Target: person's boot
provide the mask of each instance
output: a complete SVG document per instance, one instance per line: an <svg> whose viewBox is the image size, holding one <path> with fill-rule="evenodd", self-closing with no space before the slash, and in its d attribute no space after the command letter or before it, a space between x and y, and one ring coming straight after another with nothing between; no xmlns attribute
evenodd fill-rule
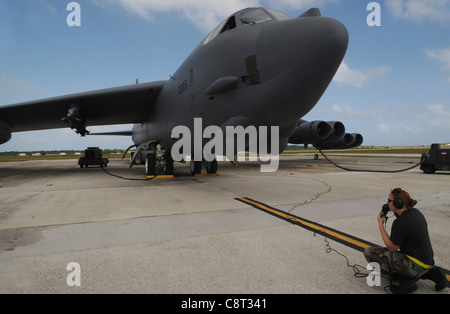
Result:
<svg viewBox="0 0 450 314"><path fill-rule="evenodd" d="M390 289L393 294L406 294L411 293L417 290L418 287L415 281L415 280L408 278L399 276L395 276L391 283Z"/></svg>
<svg viewBox="0 0 450 314"><path fill-rule="evenodd" d="M431 270L421 277L423 279L427 279L432 281L436 283L435 288L436 291L440 291L444 289L446 286L445 274L440 267L436 266L434 266Z"/></svg>

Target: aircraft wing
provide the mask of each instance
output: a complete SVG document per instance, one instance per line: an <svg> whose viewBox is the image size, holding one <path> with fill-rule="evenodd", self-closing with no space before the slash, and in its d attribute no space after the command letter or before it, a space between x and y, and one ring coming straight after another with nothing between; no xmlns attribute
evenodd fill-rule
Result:
<svg viewBox="0 0 450 314"><path fill-rule="evenodd" d="M167 81L156 81L158 82L143 83L120 87L99 90L51 98L8 105L0 107L0 122L7 126L10 132L28 131L35 130L70 127L83 135L84 125L103 125L137 123L143 122L148 116L162 89Z"/></svg>

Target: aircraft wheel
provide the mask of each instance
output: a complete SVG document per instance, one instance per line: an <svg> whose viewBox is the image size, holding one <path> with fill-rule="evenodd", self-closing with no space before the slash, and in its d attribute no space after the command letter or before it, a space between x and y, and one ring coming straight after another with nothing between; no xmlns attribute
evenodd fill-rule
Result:
<svg viewBox="0 0 450 314"><path fill-rule="evenodd" d="M214 160L210 162L206 162L206 172L209 174L216 174L217 172L218 164L216 159L214 159Z"/></svg>
<svg viewBox="0 0 450 314"><path fill-rule="evenodd" d="M173 175L174 169L174 162L171 156L170 152L168 153L166 153L164 157L165 159L165 174L168 175Z"/></svg>
<svg viewBox="0 0 450 314"><path fill-rule="evenodd" d="M199 174L201 173L202 163L202 161L197 161L191 160L190 165L190 170L192 175Z"/></svg>
<svg viewBox="0 0 450 314"><path fill-rule="evenodd" d="M146 175L155 175L156 169L156 159L154 154L152 153L148 153L145 160L145 165Z"/></svg>

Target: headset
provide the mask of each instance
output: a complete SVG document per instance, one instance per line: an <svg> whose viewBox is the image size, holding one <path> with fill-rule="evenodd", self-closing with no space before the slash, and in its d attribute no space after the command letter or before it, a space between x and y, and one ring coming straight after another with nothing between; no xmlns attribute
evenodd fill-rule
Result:
<svg viewBox="0 0 450 314"><path fill-rule="evenodd" d="M400 209L402 209L404 207L404 203L403 200L398 197L398 196L401 192L402 191L401 188L396 188L392 190L392 192L394 196L393 204L395 208Z"/></svg>

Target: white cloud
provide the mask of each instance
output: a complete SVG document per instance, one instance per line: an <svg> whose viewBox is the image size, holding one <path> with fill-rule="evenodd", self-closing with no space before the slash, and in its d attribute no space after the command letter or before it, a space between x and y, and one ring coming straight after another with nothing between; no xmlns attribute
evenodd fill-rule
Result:
<svg viewBox="0 0 450 314"><path fill-rule="evenodd" d="M91 0L97 5L105 8L113 4L117 4L129 12L147 20L153 20L156 13L162 13L177 12L184 18L192 22L198 28L206 33L210 31L227 17L235 12L248 7L268 7L281 10L290 9L295 10L305 10L314 7L320 7L329 4L337 4L342 3L342 0L228 0L224 1L220 0ZM298 16L304 12L299 11Z"/></svg>
<svg viewBox="0 0 450 314"><path fill-rule="evenodd" d="M450 71L450 48L445 48L447 49L430 50L426 50L426 53L428 57L436 59L445 63L444 67L443 68L444 71Z"/></svg>
<svg viewBox="0 0 450 314"><path fill-rule="evenodd" d="M384 134L389 134L393 136L399 136L404 138L407 137L420 135L424 133L424 129L420 126L414 125L408 125L389 122L379 122L376 126L377 130Z"/></svg>
<svg viewBox="0 0 450 314"><path fill-rule="evenodd" d="M424 131L422 127L415 125L410 125L400 124L400 127L404 130L405 130L407 134L416 135L418 135L423 134L423 130Z"/></svg>
<svg viewBox="0 0 450 314"><path fill-rule="evenodd" d="M426 56L430 58L435 59L444 63L444 66L442 67L442 71L446 72L450 72L450 47L445 49L432 50L430 49L426 50ZM450 77L448 77L446 82L450 82Z"/></svg>
<svg viewBox="0 0 450 314"><path fill-rule="evenodd" d="M47 0L40 0L41 3L45 6L48 11L52 13L56 13L57 11L55 7Z"/></svg>
<svg viewBox="0 0 450 314"><path fill-rule="evenodd" d="M331 4L338 4L342 3L342 0L271 0L267 1L264 2L267 2L268 7L276 9L286 8L294 10L307 9L309 9L315 7L321 7L328 3ZM304 13L300 11L298 15Z"/></svg>
<svg viewBox="0 0 450 314"><path fill-rule="evenodd" d="M350 85L358 88L362 88L371 82L375 79L384 77L386 73L390 70L388 66L378 66L363 70L355 70L350 68L347 64L343 62L339 68L334 78L334 82L340 86Z"/></svg>
<svg viewBox="0 0 450 314"><path fill-rule="evenodd" d="M450 0L386 0L386 4L389 9L393 15L395 17L414 21L415 22L420 23L425 20L429 20L436 21L442 23L446 23L450 17Z"/></svg>
<svg viewBox="0 0 450 314"><path fill-rule="evenodd" d="M446 110L446 108L444 105L440 104L429 104L425 106L431 112L443 118L450 120L450 109Z"/></svg>
<svg viewBox="0 0 450 314"><path fill-rule="evenodd" d="M389 107L373 107L369 115L370 119L365 122L373 127L369 128L380 136L385 138L384 142L395 141L409 142L412 144L426 144L429 140L430 134L436 133L446 134L446 126L441 122L446 121L450 118L450 113L441 105L423 105L416 107L410 105L406 106L401 106L393 105ZM435 116L439 114L444 115L442 119ZM433 124L436 119L438 124ZM444 117L447 113L447 118Z"/></svg>
<svg viewBox="0 0 450 314"><path fill-rule="evenodd" d="M377 128L380 132L385 133L393 133L394 131L393 127L383 122L379 122L381 123L378 123Z"/></svg>
<svg viewBox="0 0 450 314"><path fill-rule="evenodd" d="M45 95L45 90L41 89L30 86L32 85L21 78L12 79L3 75L0 78L0 104L4 106L10 97L14 97L16 95L35 97L39 97Z"/></svg>
<svg viewBox="0 0 450 314"><path fill-rule="evenodd" d="M450 121L450 109L446 109L446 107L442 104L428 104L424 107L426 107L426 111L429 115L430 121L434 121L434 123L444 123L448 125L448 121Z"/></svg>
<svg viewBox="0 0 450 314"><path fill-rule="evenodd" d="M339 105L335 104L332 107L332 111L335 115L344 117L348 118L353 117L359 117L363 115L362 111L358 110L355 110L351 105L347 104L343 104Z"/></svg>
<svg viewBox="0 0 450 314"><path fill-rule="evenodd" d="M219 23L224 19L236 11L249 7L261 6L260 0L232 0L222 1L200 0L93 0L97 5L104 6L115 3L120 5L126 10L143 18L148 20L152 20L155 14L160 13L179 12L182 16L190 21L197 27L205 32L209 32Z"/></svg>

